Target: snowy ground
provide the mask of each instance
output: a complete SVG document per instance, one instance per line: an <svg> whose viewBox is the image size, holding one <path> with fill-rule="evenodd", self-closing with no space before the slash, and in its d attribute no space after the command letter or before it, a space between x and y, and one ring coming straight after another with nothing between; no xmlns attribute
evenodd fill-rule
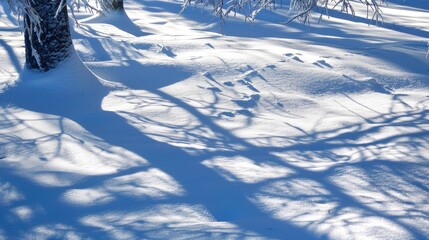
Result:
<svg viewBox="0 0 429 240"><path fill-rule="evenodd" d="M380 27L369 26L365 18L331 12L330 20L309 27L294 23L287 26L278 23L286 21L286 10L262 12L253 25L231 17L223 27L223 37L215 20L199 9L189 8L179 16L181 1L154 0L142 1L125 1L127 16L91 17L86 13L78 13L82 26L73 30L74 43L78 54L90 71L74 56L59 69L43 74L33 73L23 70L23 39L15 17L0 7L0 126L0 239L309 239L318 238L341 239L429 239L429 62L425 57L429 35L429 7L424 0L411 1L393 0L385 9L385 23Z"/></svg>

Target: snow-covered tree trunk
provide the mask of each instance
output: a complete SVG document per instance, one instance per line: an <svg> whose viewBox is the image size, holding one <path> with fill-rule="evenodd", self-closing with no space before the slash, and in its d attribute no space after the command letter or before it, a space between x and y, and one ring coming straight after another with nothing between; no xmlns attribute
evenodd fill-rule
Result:
<svg viewBox="0 0 429 240"><path fill-rule="evenodd" d="M25 15L24 20L25 38L26 64L29 69L38 69L44 71L54 68L61 62L71 55L73 49L72 40L69 26L67 9L66 5L60 7L63 1L61 0L38 0L36 1L29 1L30 5L37 13L40 19L40 31L35 30L35 23L31 21L29 16Z"/></svg>

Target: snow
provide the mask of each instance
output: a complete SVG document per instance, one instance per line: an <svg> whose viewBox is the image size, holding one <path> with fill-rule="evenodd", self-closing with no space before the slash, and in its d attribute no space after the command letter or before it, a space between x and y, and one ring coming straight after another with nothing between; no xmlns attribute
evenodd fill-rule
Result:
<svg viewBox="0 0 429 240"><path fill-rule="evenodd" d="M285 24L288 9L263 10L254 23L245 23L242 16L227 19L220 34L216 19L207 14L211 9L189 8L179 15L182 2L170 0L125 1L125 12L94 16L84 12L74 12L80 21L80 27L73 26L73 40L77 54L46 74L24 69L24 43L15 16L0 5L0 239L346 239L429 239L429 100L428 89L429 61L425 58L429 36L429 12L427 2L394 0L383 8L385 22L379 28L368 24L364 8L358 8L356 18L330 10L330 18L308 27L297 23Z"/></svg>

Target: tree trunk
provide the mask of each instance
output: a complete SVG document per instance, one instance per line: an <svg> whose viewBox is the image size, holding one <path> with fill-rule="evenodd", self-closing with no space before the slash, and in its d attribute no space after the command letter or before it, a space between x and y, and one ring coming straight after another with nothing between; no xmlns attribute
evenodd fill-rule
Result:
<svg viewBox="0 0 429 240"><path fill-rule="evenodd" d="M122 10L124 9L123 0L112 0L111 4L112 10Z"/></svg>
<svg viewBox="0 0 429 240"><path fill-rule="evenodd" d="M37 69L43 71L47 71L56 67L61 62L71 55L73 48L71 36L68 19L67 7L65 6L61 9L55 18L61 0L38 0L36 1L28 1L38 14L41 20L40 23L42 32L39 39L36 32L34 30L34 23L30 21L29 16L25 16L25 40L26 60L26 64L29 69Z"/></svg>

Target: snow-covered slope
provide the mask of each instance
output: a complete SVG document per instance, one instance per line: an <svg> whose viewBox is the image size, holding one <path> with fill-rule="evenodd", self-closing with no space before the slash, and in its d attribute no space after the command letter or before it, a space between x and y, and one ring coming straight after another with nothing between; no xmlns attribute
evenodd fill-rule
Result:
<svg viewBox="0 0 429 240"><path fill-rule="evenodd" d="M72 30L77 53L55 70L45 73L36 73L23 69L23 39L14 16L4 9L0 10L0 239L372 239L429 239L429 79L429 62L425 58L429 36L429 13L427 2L394 0L385 9L385 23L380 27L369 26L366 19L332 12L329 20L308 27L295 23L286 26L279 23L286 20L287 9L261 12L255 23L244 23L240 17L228 19L220 34L216 20L200 9L188 9L180 16L181 1L125 1L127 15L91 16L87 13L79 13L80 27Z"/></svg>

